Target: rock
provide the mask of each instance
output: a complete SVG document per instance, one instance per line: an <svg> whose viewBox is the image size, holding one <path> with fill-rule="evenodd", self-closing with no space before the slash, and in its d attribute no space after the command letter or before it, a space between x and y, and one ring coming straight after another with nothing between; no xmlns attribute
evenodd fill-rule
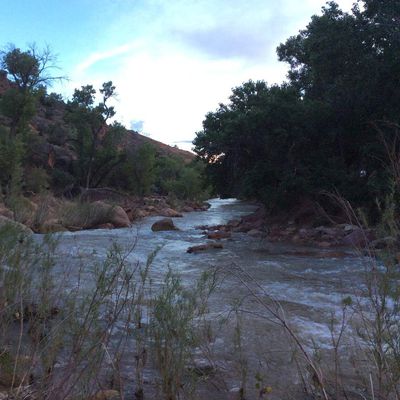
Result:
<svg viewBox="0 0 400 400"><path fill-rule="evenodd" d="M324 248L328 248L332 246L331 245L329 242L323 241L324 242L319 242L317 243L318 247Z"/></svg>
<svg viewBox="0 0 400 400"><path fill-rule="evenodd" d="M63 226L57 219L48 219L50 220L44 222L37 230L38 233L46 234L49 233L53 233L67 231L69 230Z"/></svg>
<svg viewBox="0 0 400 400"><path fill-rule="evenodd" d="M354 225L348 224L344 224L343 229L344 232L348 233L361 228L358 228L360 227Z"/></svg>
<svg viewBox="0 0 400 400"><path fill-rule="evenodd" d="M392 236L388 236L380 239L373 240L370 244L372 248L379 250L380 249L384 249L393 246L397 243L397 239L396 238Z"/></svg>
<svg viewBox="0 0 400 400"><path fill-rule="evenodd" d="M367 245L371 241L375 239L373 234L369 231L358 228L359 229L353 231L342 239L342 244L344 245L356 247L363 247Z"/></svg>
<svg viewBox="0 0 400 400"><path fill-rule="evenodd" d="M175 210L171 208L165 208L160 211L160 215L165 217L174 218L179 217L183 217L183 215Z"/></svg>
<svg viewBox="0 0 400 400"><path fill-rule="evenodd" d="M249 231L246 233L250 236L257 237L259 237L263 235L263 232L257 229L253 229Z"/></svg>
<svg viewBox="0 0 400 400"><path fill-rule="evenodd" d="M234 220L236 219L232 220L231 219L228 223L228 226L234 228L238 227L241 223L242 221L239 219Z"/></svg>
<svg viewBox="0 0 400 400"><path fill-rule="evenodd" d="M120 394L118 391L109 389L107 390L101 390L97 392L94 396L89 397L89 399L87 400L119 400L120 398Z"/></svg>
<svg viewBox="0 0 400 400"><path fill-rule="evenodd" d="M125 212L122 207L118 206L112 206L112 214L111 218L109 222L110 223L115 227L118 228L130 227L131 225L128 215Z"/></svg>
<svg viewBox="0 0 400 400"><path fill-rule="evenodd" d="M0 228L2 228L8 226L17 231L26 235L30 235L34 233L32 230L26 226L20 223L6 217L2 216L0 216Z"/></svg>
<svg viewBox="0 0 400 400"><path fill-rule="evenodd" d="M260 227L264 224L264 220L266 216L266 212L264 207L261 207L258 209L253 213L242 218L243 223L247 223L254 226L254 228L256 228Z"/></svg>
<svg viewBox="0 0 400 400"><path fill-rule="evenodd" d="M149 216L149 212L145 211L147 210L138 209L136 210L131 212L132 216L131 220L132 219L136 219L136 218L140 219Z"/></svg>
<svg viewBox="0 0 400 400"><path fill-rule="evenodd" d="M193 212L196 210L192 207L188 206L184 206L183 208L182 206L182 212Z"/></svg>
<svg viewBox="0 0 400 400"><path fill-rule="evenodd" d="M214 232L208 233L207 238L210 239L215 240L219 240L229 238L231 237L231 233L229 232L220 231L216 231Z"/></svg>
<svg viewBox="0 0 400 400"><path fill-rule="evenodd" d="M209 243L205 244L196 246L189 247L187 250L187 253L195 253L211 249L223 249L223 245L220 243Z"/></svg>
<svg viewBox="0 0 400 400"><path fill-rule="evenodd" d="M130 227L131 225L130 221L128 216L122 207L118 206L110 205L101 201L97 201L92 203L92 205L99 208L99 210L102 210L104 214L102 221L98 221L98 223L91 227L97 226L103 224L110 223L117 228L121 228Z"/></svg>
<svg viewBox="0 0 400 400"><path fill-rule="evenodd" d="M105 224L101 224L95 227L95 229L112 229L116 227L113 224L109 223L103 223Z"/></svg>
<svg viewBox="0 0 400 400"><path fill-rule="evenodd" d="M174 224L174 223L171 218L164 218L164 219L157 221L153 224L151 228L153 232L162 231L167 231L178 230L178 229Z"/></svg>
<svg viewBox="0 0 400 400"><path fill-rule="evenodd" d="M213 226L203 225L199 225L201 226L196 226L195 229L198 229L204 231L216 231L225 230L226 228L226 226L224 225L217 225Z"/></svg>

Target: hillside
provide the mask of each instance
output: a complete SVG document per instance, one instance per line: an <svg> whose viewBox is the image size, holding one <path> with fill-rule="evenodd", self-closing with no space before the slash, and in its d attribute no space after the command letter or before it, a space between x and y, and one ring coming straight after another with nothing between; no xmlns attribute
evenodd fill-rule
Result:
<svg viewBox="0 0 400 400"><path fill-rule="evenodd" d="M203 168L193 153L170 146L123 127L114 116L117 112L108 102L115 94L115 88L110 80L98 88L87 85L75 90L71 100L66 102L56 93L48 93L46 86L41 84L41 60L29 51L14 49L4 55L2 65L5 70L0 72L0 216L13 219L39 232L67 229L72 230L106 226L113 227L128 226L133 219L150 214L173 216L180 214L171 209L188 206L190 210L204 207L196 201L207 198L208 194L203 184ZM115 214L113 207L117 205L123 207L118 211L120 219L111 221L109 217ZM26 70L26 65L34 65Z"/></svg>
<svg viewBox="0 0 400 400"><path fill-rule="evenodd" d="M66 105L63 101L50 102L46 101L41 101L37 109L36 115L32 118L31 127L39 136L45 137L50 145L49 149L60 152L60 148L56 147L61 145L67 151L69 147L62 143L55 141L49 137L49 132L54 133L54 130L65 131L68 127L64 120ZM157 153L162 156L174 156L179 157L188 163L194 160L195 156L192 152L179 149L179 148L170 146L161 142L150 138L132 130L127 130L127 136L124 145L130 148L137 148L145 144L149 144L155 148ZM8 80L4 71L0 71L0 96L14 85ZM0 122L7 124L8 120L0 115Z"/></svg>

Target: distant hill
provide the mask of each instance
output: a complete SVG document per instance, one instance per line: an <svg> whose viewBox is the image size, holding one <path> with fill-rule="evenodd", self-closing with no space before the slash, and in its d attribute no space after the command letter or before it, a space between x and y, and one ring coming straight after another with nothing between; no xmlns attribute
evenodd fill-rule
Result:
<svg viewBox="0 0 400 400"><path fill-rule="evenodd" d="M195 158L195 154L189 151L183 150L176 147L170 146L159 141L157 141L146 136L142 135L137 132L132 130L128 130L128 134L126 139L128 146L138 147L146 143L151 144L157 151L161 155L172 155L180 157L187 163L191 162Z"/></svg>

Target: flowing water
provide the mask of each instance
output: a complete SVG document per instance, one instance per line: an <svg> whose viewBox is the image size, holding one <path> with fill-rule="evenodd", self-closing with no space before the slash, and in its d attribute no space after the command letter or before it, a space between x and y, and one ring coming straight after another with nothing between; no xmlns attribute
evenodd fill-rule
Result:
<svg viewBox="0 0 400 400"><path fill-rule="evenodd" d="M212 199L209 211L185 213L182 218L173 219L178 231L152 232L151 225L161 217L148 217L131 229L99 230L62 233L57 251L59 259L72 264L75 259L103 259L113 242L125 249L135 246L129 256L129 261L145 263L148 255L157 248L160 248L151 267L150 275L155 287L163 280L168 267L180 275L185 286L190 288L202 272L216 266L221 272L220 284L210 300L209 319L216 321L214 325L215 333L210 343L215 365L224 373L224 383L218 382L213 383L217 391L234 392L239 387L243 364L247 364L247 380L252 383L257 372L263 375L263 382L282 389L288 381L295 382L295 367L281 367L290 364L294 351L283 329L270 319L267 311L250 291L256 292L261 299L271 298L278 301L288 321L308 351L328 351L332 346L332 320L340 318L343 307L342 300L348 296L357 297L363 289L364 259L355 256L349 251L337 258L326 256L326 250L271 243L261 238L254 238L242 233L233 233L231 239L221 241L225 247L221 250L211 250L196 254L186 253L187 247L208 242L197 226L222 224L253 212L257 206L232 199ZM245 356L239 354L235 330L239 326L241 335L241 344ZM243 311L239 325L233 311L235 308ZM198 364L212 362L199 353ZM346 338L347 343L351 343L352 335L351 329ZM221 394L220 398L226 398L226 394Z"/></svg>

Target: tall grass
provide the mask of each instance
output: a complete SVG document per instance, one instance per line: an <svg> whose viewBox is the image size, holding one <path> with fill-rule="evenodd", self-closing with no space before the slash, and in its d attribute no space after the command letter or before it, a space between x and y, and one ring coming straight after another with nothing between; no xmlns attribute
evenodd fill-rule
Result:
<svg viewBox="0 0 400 400"><path fill-rule="evenodd" d="M210 275L204 274L191 293L183 287L178 276L169 271L161 288L153 294L151 287L150 270L157 251L151 254L144 265L130 261L135 244L129 249L124 251L114 243L108 251L104 260L93 261L71 257L66 265L62 265L62 258L57 251L57 236L46 235L39 241L25 234L12 225L0 227L0 391L14 398L25 398L49 400L78 399L88 399L106 389L112 390L121 398L145 399L145 371L150 369L159 376L158 380L161 393L165 398L174 399L194 386L194 380L188 374L191 363L191 354L200 337L196 328L200 323L199 318L207 312L207 300L214 284Z"/></svg>

